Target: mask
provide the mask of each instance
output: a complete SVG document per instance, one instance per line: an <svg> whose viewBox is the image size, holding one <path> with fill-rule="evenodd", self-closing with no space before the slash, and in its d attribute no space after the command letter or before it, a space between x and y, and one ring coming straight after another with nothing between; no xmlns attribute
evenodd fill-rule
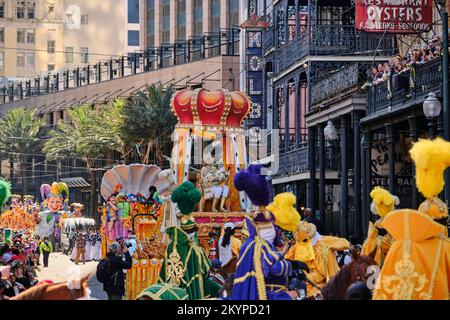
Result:
<svg viewBox="0 0 450 320"><path fill-rule="evenodd" d="M272 227L259 231L259 234L261 238L270 243L273 244L276 236L276 232L274 227L272 225Z"/></svg>

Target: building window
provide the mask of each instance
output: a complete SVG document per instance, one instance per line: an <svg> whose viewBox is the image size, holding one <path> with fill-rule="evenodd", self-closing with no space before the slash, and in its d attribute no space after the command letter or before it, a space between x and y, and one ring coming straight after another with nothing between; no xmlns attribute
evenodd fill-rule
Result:
<svg viewBox="0 0 450 320"><path fill-rule="evenodd" d="M170 0L163 0L162 3L162 43L166 43L170 42Z"/></svg>
<svg viewBox="0 0 450 320"><path fill-rule="evenodd" d="M154 35L155 29L155 20L154 22L155 16L155 7L154 0L147 0L147 46L154 46L155 44L155 33Z"/></svg>
<svg viewBox="0 0 450 320"><path fill-rule="evenodd" d="M33 2L28 2L27 5L26 9L27 13L27 18L30 19L35 19L35 3Z"/></svg>
<svg viewBox="0 0 450 320"><path fill-rule="evenodd" d="M25 2L23 1L16 1L16 18L19 19L24 19L25 17Z"/></svg>
<svg viewBox="0 0 450 320"><path fill-rule="evenodd" d="M33 29L28 29L26 33L26 39L27 43L35 43L35 30Z"/></svg>
<svg viewBox="0 0 450 320"><path fill-rule="evenodd" d="M73 17L74 16L70 13L69 13L65 15L66 19L66 23L69 25L70 25L74 24Z"/></svg>
<svg viewBox="0 0 450 320"><path fill-rule="evenodd" d="M297 24L296 26L297 10L295 3L295 1L291 0L288 3L287 11L288 25L288 41L291 42L295 40L296 34Z"/></svg>
<svg viewBox="0 0 450 320"><path fill-rule="evenodd" d="M5 16L5 4L4 0L2 1L0 1L0 18L4 18Z"/></svg>
<svg viewBox="0 0 450 320"><path fill-rule="evenodd" d="M180 40L185 40L186 38L186 2L185 0L181 0L177 2L178 7L177 14L177 39Z"/></svg>
<svg viewBox="0 0 450 320"><path fill-rule="evenodd" d="M83 24L87 25L88 23L88 14L84 14L82 15L81 16L81 24Z"/></svg>
<svg viewBox="0 0 450 320"><path fill-rule="evenodd" d="M139 31L131 30L129 30L128 33L128 46L139 46Z"/></svg>
<svg viewBox="0 0 450 320"><path fill-rule="evenodd" d="M27 51L26 56L27 62L26 60L27 65L27 69L35 69L35 53L33 52L28 52Z"/></svg>
<svg viewBox="0 0 450 320"><path fill-rule="evenodd" d="M220 8L221 4L220 5L220 0L212 0L211 3L211 32L219 32L220 30L220 18L221 12Z"/></svg>
<svg viewBox="0 0 450 320"><path fill-rule="evenodd" d="M0 43L4 43L4 37L5 31L4 33L4 28L0 28Z"/></svg>
<svg viewBox="0 0 450 320"><path fill-rule="evenodd" d="M47 52L50 54L54 54L55 52L55 40L48 40L47 43Z"/></svg>
<svg viewBox="0 0 450 320"><path fill-rule="evenodd" d="M65 59L66 63L73 63L73 54L74 50L73 47L66 47L65 54Z"/></svg>
<svg viewBox="0 0 450 320"><path fill-rule="evenodd" d="M235 26L239 26L239 0L229 0L229 8L230 22L230 27Z"/></svg>
<svg viewBox="0 0 450 320"><path fill-rule="evenodd" d="M0 52L0 70L4 70L4 52Z"/></svg>
<svg viewBox="0 0 450 320"><path fill-rule="evenodd" d="M80 50L80 57L81 63L85 63L84 64L88 63L88 48L86 47L81 47Z"/></svg>
<svg viewBox="0 0 450 320"><path fill-rule="evenodd" d="M198 36L202 35L203 31L203 0L194 0L194 36Z"/></svg>
<svg viewBox="0 0 450 320"><path fill-rule="evenodd" d="M128 23L139 23L139 0L128 0Z"/></svg>
<svg viewBox="0 0 450 320"><path fill-rule="evenodd" d="M278 8L277 17L277 23L278 41L278 46L281 46L285 44L285 19L284 8L281 6L282 7Z"/></svg>
<svg viewBox="0 0 450 320"><path fill-rule="evenodd" d="M48 71L50 72L55 70L55 65L53 64L48 64Z"/></svg>
<svg viewBox="0 0 450 320"><path fill-rule="evenodd" d="M17 43L25 43L25 29L17 29Z"/></svg>
<svg viewBox="0 0 450 320"><path fill-rule="evenodd" d="M18 68L25 68L25 53L23 52L18 52L16 56L17 58L17 62L16 64Z"/></svg>

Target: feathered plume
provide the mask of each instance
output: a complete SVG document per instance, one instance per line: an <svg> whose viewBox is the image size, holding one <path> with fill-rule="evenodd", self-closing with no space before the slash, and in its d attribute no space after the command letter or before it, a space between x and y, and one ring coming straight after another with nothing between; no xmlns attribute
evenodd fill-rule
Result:
<svg viewBox="0 0 450 320"><path fill-rule="evenodd" d="M4 204L5 203L7 202L11 195L11 187L10 183L2 179L0 179L0 212Z"/></svg>
<svg viewBox="0 0 450 320"><path fill-rule="evenodd" d="M188 214L192 213L195 209L196 204L201 200L202 195L200 191L196 189L193 183L186 181L174 190L171 196L171 201L177 204L178 208L182 214Z"/></svg>
<svg viewBox="0 0 450 320"><path fill-rule="evenodd" d="M49 184L42 184L40 188L40 191L42 200L45 200L47 198L50 193L51 187Z"/></svg>
<svg viewBox="0 0 450 320"><path fill-rule="evenodd" d="M281 193L275 196L274 201L266 208L275 215L275 224L281 228L288 231L294 232L297 230L297 226L300 221L300 215L294 206L296 202L296 198L295 195L289 192Z"/></svg>
<svg viewBox="0 0 450 320"><path fill-rule="evenodd" d="M376 187L371 191L370 195L372 199L372 203L375 208L376 209L371 211L381 217L383 217L395 209L395 205L399 202L397 197L393 195L388 191L381 187Z"/></svg>
<svg viewBox="0 0 450 320"><path fill-rule="evenodd" d="M444 189L444 177L443 177L445 169L450 166L450 143L440 138L432 140L421 139L413 145L413 146L410 150L410 155L416 166L416 184L419 191L428 199L436 196Z"/></svg>

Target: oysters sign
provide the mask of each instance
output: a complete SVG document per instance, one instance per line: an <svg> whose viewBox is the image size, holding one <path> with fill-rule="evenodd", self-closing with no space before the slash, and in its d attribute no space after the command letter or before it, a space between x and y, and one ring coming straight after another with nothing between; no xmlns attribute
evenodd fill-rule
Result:
<svg viewBox="0 0 450 320"><path fill-rule="evenodd" d="M419 31L430 31L433 21L432 16L433 0L356 0L356 29L368 32L378 32L405 33L413 33Z"/></svg>

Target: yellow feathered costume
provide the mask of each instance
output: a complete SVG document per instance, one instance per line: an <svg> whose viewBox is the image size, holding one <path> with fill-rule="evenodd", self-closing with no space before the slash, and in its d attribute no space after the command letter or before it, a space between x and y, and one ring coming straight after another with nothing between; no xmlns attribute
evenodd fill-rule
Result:
<svg viewBox="0 0 450 320"><path fill-rule="evenodd" d="M298 225L293 237L296 241L295 245L289 249L284 259L300 261L306 263L310 271L307 275L308 279L310 280L320 288L324 287L325 285L340 269L335 256L333 250L339 251L347 249L351 246L346 239L331 237L323 237L318 234L315 225L302 220ZM309 284L307 285L308 296L316 296L320 294L320 290Z"/></svg>
<svg viewBox="0 0 450 320"><path fill-rule="evenodd" d="M397 210L390 213L384 218L382 225L395 239L389 251L376 284L374 295L374 299L383 300L450 300L449 290L450 286L450 242L447 236L447 228L444 221L448 216L448 211L445 205L437 196L444 187L443 172L450 164L450 143L439 138L434 140L420 140L409 150L416 167L416 184L419 190L427 199L420 206L418 211L409 209Z"/></svg>
<svg viewBox="0 0 450 320"><path fill-rule="evenodd" d="M391 235L384 230L381 226L383 219L387 214L395 209L395 205L399 204L398 197L394 196L384 189L380 187L376 187L371 191L370 195L372 199L371 212L381 217L375 223L369 222L368 235L364 243L363 243L361 255L372 256L377 263L377 265L381 267L392 243L393 243L393 239Z"/></svg>

